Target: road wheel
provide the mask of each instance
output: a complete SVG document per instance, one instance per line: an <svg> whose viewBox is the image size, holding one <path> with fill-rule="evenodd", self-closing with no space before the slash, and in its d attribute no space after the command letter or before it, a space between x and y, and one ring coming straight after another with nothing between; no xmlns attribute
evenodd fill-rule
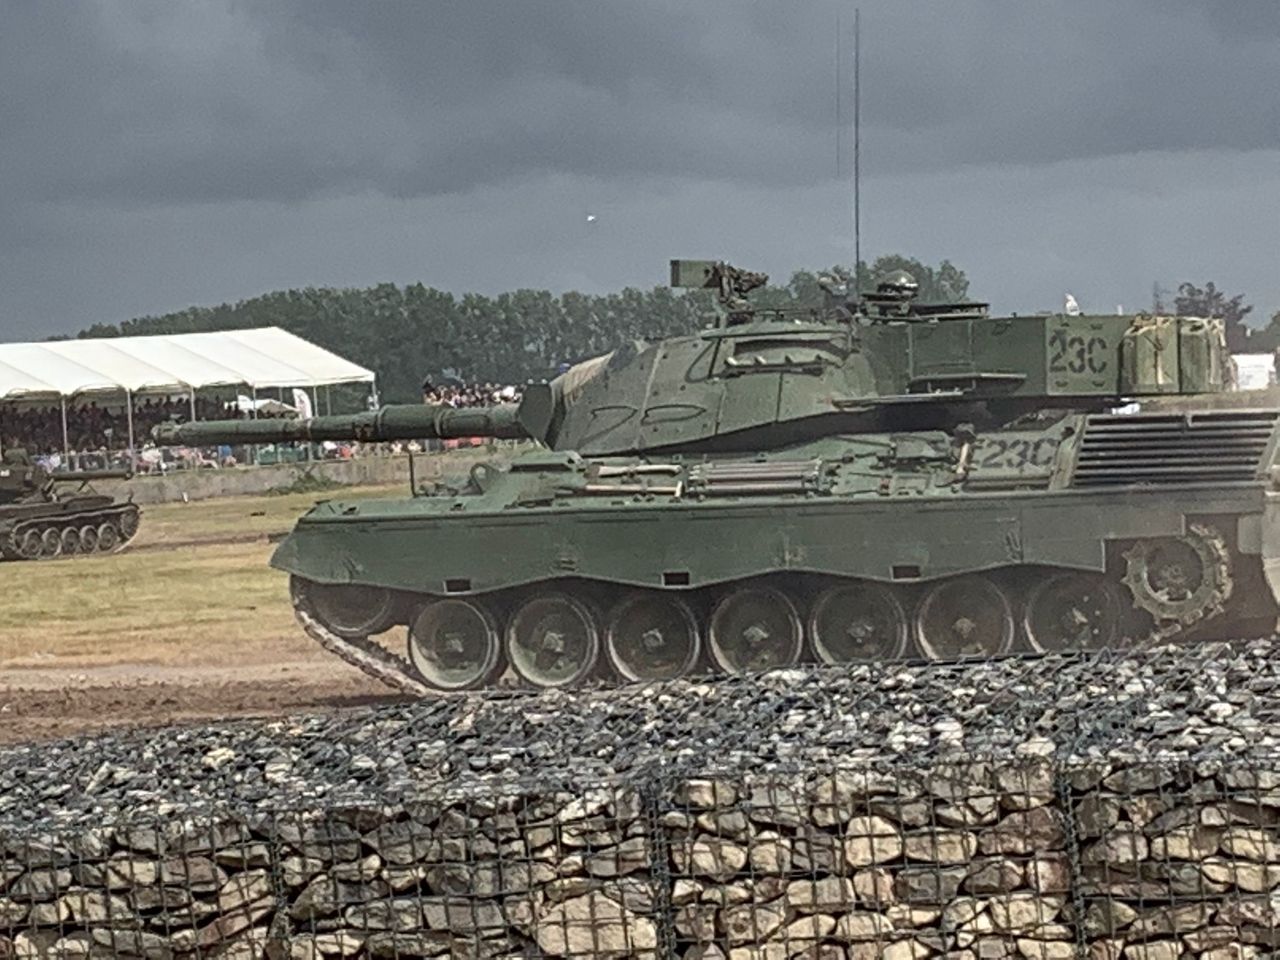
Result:
<svg viewBox="0 0 1280 960"><path fill-rule="evenodd" d="M512 666L522 679L539 688L560 688L574 686L587 677L596 666L599 653L599 632L591 610L571 596L556 593L533 597L522 605L513 616L507 629L507 650Z"/></svg>
<svg viewBox="0 0 1280 960"><path fill-rule="evenodd" d="M901 605L890 589L879 584L867 582L839 585L826 590L816 601L809 620L809 633L814 652L821 661L828 664L899 659L904 656L908 638L908 621Z"/></svg>
<svg viewBox="0 0 1280 960"><path fill-rule="evenodd" d="M799 660L802 644L802 624L794 605L788 597L780 591L769 587L747 586L730 592L718 602L710 618L709 643L712 656L719 667L727 674L741 675L791 666Z"/></svg>
<svg viewBox="0 0 1280 960"><path fill-rule="evenodd" d="M696 619L686 603L678 597L656 593L638 593L624 600L614 608L609 617L606 633L606 646L610 660L619 675L628 680L644 682L674 679L688 673L697 661L701 648L701 642Z"/></svg>
<svg viewBox="0 0 1280 960"><path fill-rule="evenodd" d="M987 576L971 575L944 580L932 586L923 597L916 614L917 639L925 656L937 660L954 660L973 657L992 657L1008 653L1014 640L1015 626L1010 600L1004 590Z"/></svg>
<svg viewBox="0 0 1280 960"><path fill-rule="evenodd" d="M1118 588L1100 575L1080 572L1070 572L1050 576L1033 588L1027 600L1024 618L1025 629L1032 647L1039 652L1054 652L1068 650L1095 650L1113 646L1119 639L1123 609Z"/></svg>
<svg viewBox="0 0 1280 960"><path fill-rule="evenodd" d="M501 656L501 640L495 621L484 608L472 601L456 598L435 601L427 604L412 621L409 632L409 655L411 661L425 682L441 691L456 691L480 688L496 673Z"/></svg>

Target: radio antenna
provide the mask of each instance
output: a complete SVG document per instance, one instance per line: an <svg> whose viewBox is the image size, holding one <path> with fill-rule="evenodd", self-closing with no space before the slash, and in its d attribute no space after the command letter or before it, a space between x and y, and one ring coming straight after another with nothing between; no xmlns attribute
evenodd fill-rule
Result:
<svg viewBox="0 0 1280 960"><path fill-rule="evenodd" d="M860 224L860 9L855 7L854 28L854 144L853 167L853 208L855 255L854 267L855 291L858 285L858 275L861 263Z"/></svg>

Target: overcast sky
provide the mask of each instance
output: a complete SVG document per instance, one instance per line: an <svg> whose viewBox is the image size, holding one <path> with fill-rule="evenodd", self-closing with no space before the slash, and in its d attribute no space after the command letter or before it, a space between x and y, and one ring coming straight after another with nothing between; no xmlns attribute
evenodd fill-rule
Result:
<svg viewBox="0 0 1280 960"><path fill-rule="evenodd" d="M420 282L460 293L532 286L597 292L662 283L670 256L722 258L784 278L794 269L851 261L851 3L540 0L351 3L341 0L59 2L7 0L0 7L0 340L29 339L293 286ZM1206 280L1248 296L1258 320L1280 308L1280 4L1273 0L1116 0L863 2L863 251L953 260L999 310L1057 309L1068 290L1088 309L1146 307L1155 281ZM837 105L837 21L845 35Z"/></svg>

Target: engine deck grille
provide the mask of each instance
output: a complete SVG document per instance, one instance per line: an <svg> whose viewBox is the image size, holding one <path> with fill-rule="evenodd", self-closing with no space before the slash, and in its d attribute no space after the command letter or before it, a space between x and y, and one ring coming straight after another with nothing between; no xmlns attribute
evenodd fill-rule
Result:
<svg viewBox="0 0 1280 960"><path fill-rule="evenodd" d="M1073 479L1074 487L1125 484L1168 484L1248 481L1257 477L1280 411L1221 411L1198 413L1154 413L1126 415L1095 415L1088 417Z"/></svg>

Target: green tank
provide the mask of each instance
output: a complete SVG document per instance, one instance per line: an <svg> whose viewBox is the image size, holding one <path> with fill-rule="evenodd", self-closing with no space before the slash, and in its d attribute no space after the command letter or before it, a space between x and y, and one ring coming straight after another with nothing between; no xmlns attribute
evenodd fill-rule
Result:
<svg viewBox="0 0 1280 960"><path fill-rule="evenodd" d="M92 492L88 485L95 480L126 479L133 475L127 471L103 470L50 473L33 462L24 450L13 448L5 451L0 460L0 560L33 560L67 556L114 552L134 537L139 527L140 511L132 502L118 503L111 497ZM63 489L74 484L79 485L68 493Z"/></svg>
<svg viewBox="0 0 1280 960"><path fill-rule="evenodd" d="M538 444L505 462L479 464L457 488L422 487L401 498L321 502L300 519L271 562L291 575L292 600L305 631L331 651L401 690L420 693L512 685L556 687L757 671L808 661L841 663L900 658L947 660L1270 632L1276 623L1280 524L1276 500L1277 403L1229 391L1231 366L1221 321L1144 315L992 316L984 303L921 304L909 275L887 276L870 295L849 295L847 278L824 276L825 309L783 311L753 309L747 295L767 278L710 261L675 261L672 285L715 289L721 310L707 329L654 343L634 342L527 389L519 403L479 410L397 405L360 416L171 426L157 432L160 442L194 444L279 440L525 437ZM407 656L398 656L378 635L407 625Z"/></svg>

